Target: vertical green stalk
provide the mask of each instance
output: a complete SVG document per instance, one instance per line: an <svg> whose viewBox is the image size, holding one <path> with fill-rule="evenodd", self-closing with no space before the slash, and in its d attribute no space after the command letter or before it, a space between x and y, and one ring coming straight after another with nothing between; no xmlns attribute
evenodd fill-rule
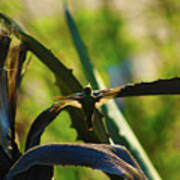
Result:
<svg viewBox="0 0 180 180"><path fill-rule="evenodd" d="M122 115L115 102L114 100L103 107L103 112L105 116L107 127L110 135L115 144L124 144L131 152L135 157L138 162L139 162L147 177L152 180L160 180L161 178L149 159L143 148L140 144L132 130L125 119ZM85 76L92 86L96 89L100 88L105 89L105 87L100 77L97 73L95 74L94 68L90 60L86 47L79 34L75 23L70 13L67 8L66 3L65 4L65 13L66 19L70 33L71 33L72 39L79 56L79 58L83 68Z"/></svg>

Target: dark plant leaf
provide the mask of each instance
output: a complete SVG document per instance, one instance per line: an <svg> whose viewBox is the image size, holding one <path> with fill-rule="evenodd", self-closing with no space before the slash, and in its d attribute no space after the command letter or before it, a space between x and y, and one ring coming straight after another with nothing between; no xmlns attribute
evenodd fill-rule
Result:
<svg viewBox="0 0 180 180"><path fill-rule="evenodd" d="M8 104L9 100L8 93L8 87L7 72L3 69L6 60L10 44L11 40L9 37L0 34L0 143L4 150L6 152L9 157L11 157L11 153L9 147L10 149L11 144L10 140L11 132L10 122L9 115L9 109Z"/></svg>
<svg viewBox="0 0 180 180"><path fill-rule="evenodd" d="M8 86L7 71L6 71L2 69L0 71L0 141L1 145L6 153L11 159L12 154L11 153L11 148L12 150L11 144L12 134L10 121L9 112L9 101L8 90Z"/></svg>
<svg viewBox="0 0 180 180"><path fill-rule="evenodd" d="M9 116L8 101L8 97L7 72L3 70L1 70L0 73L0 146L0 178L2 178L6 173L10 167L11 163L12 154L11 150L12 150L11 138L12 138L11 134L10 121Z"/></svg>
<svg viewBox="0 0 180 180"><path fill-rule="evenodd" d="M47 109L40 114L35 120L31 126L30 131L29 130L26 142L25 150L27 150L32 147L40 144L40 140L41 136L45 129L56 117L60 112L63 109L56 110L58 109L54 108L51 107Z"/></svg>
<svg viewBox="0 0 180 180"><path fill-rule="evenodd" d="M124 147L120 146L113 146L101 144L52 144L50 145L38 146L27 151L13 166L7 175L5 180L12 180L15 176L28 170L32 167L36 165L70 165L83 166L90 167L94 169L98 169L103 171L109 173L121 176L130 180L143 180L147 179L140 168L136 161L132 157L128 151Z"/></svg>
<svg viewBox="0 0 180 180"><path fill-rule="evenodd" d="M108 100L112 99L113 98L121 97L140 96L160 95L176 95L180 94L180 78L175 77L177 78L167 79L163 79L151 82L145 82L129 85L127 85L123 87L118 87L110 89L106 89L98 91L96 91L93 93L96 98L97 96L97 106L100 106L108 102Z"/></svg>
<svg viewBox="0 0 180 180"><path fill-rule="evenodd" d="M10 115L11 125L13 140L15 135L14 129L16 110L17 97L17 93L19 89L21 80L22 80L22 70L24 62L25 62L27 50L25 45L26 44L22 43L20 45L12 47L10 50L10 51L7 64L8 64L8 73L9 91L9 105Z"/></svg>
<svg viewBox="0 0 180 180"><path fill-rule="evenodd" d="M156 81L150 82L144 82L132 85L128 85L121 89L117 95L117 97L135 96L139 96L156 95L173 95L180 94L180 78L176 77L175 78L169 79L161 79Z"/></svg>

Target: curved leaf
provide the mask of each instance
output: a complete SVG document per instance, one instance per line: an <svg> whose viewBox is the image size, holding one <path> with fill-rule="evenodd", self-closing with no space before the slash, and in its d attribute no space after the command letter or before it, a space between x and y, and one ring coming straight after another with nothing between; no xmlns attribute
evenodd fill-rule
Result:
<svg viewBox="0 0 180 180"><path fill-rule="evenodd" d="M27 151L13 166L7 175L5 180L11 180L17 175L21 173L26 171L32 167L36 165L74 165L90 167L94 169L98 169L103 171L109 173L121 176L130 180L143 180L147 179L139 167L137 163L125 148L121 146L115 146L113 147L109 145L97 144L49 144L51 145L38 146Z"/></svg>
<svg viewBox="0 0 180 180"><path fill-rule="evenodd" d="M26 142L25 150L27 150L32 147L36 145L38 145L40 144L40 140L41 136L45 129L55 118L60 112L63 109L58 110L56 109L52 109L52 106L50 107L41 113L35 120L31 126L30 130L29 130Z"/></svg>

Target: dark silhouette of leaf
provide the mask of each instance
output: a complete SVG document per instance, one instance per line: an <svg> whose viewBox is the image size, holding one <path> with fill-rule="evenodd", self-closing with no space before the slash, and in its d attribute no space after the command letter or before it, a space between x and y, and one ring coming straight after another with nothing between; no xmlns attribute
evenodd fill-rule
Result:
<svg viewBox="0 0 180 180"><path fill-rule="evenodd" d="M58 109L56 109L51 107L47 109L40 114L35 120L31 126L30 130L29 130L26 142L25 150L27 150L32 147L40 144L40 140L41 136L45 129L56 117L60 112L63 109L56 110Z"/></svg>
<svg viewBox="0 0 180 180"><path fill-rule="evenodd" d="M135 96L139 96L156 95L176 95L180 94L180 78L176 77L175 78L169 79L161 79L156 81L150 82L144 82L132 85L128 85L121 89L117 95L117 97Z"/></svg>
<svg viewBox="0 0 180 180"><path fill-rule="evenodd" d="M27 51L26 47L24 43L21 43L20 45L13 47L10 50L8 61L8 73L9 91L9 102L10 118L11 122L12 138L14 142L15 131L15 127L14 129L16 111L17 95L22 78L23 73L22 72L22 68L26 58Z"/></svg>
<svg viewBox="0 0 180 180"><path fill-rule="evenodd" d="M10 122L9 111L9 106L8 87L7 72L3 70L1 70L0 73L0 141L3 148L6 153L11 157L10 148L11 150L11 142L12 134Z"/></svg>
<svg viewBox="0 0 180 180"><path fill-rule="evenodd" d="M180 78L176 77L177 78L167 79L161 79L156 81L150 82L145 82L129 85L127 85L123 87L119 87L107 90L97 91L97 93L100 99L102 98L103 99L116 97L120 97L139 96L158 95L176 95L180 94Z"/></svg>
<svg viewBox="0 0 180 180"><path fill-rule="evenodd" d="M103 171L109 173L121 176L130 180L143 180L147 179L137 163L132 157L128 151L122 146L113 146L101 144L53 144L49 145L39 146L33 148L28 151L14 164L4 180L12 180L15 176L28 170L32 167L39 164L42 165L70 165L83 166L90 167L94 169L98 169Z"/></svg>
<svg viewBox="0 0 180 180"><path fill-rule="evenodd" d="M97 106L99 107L106 103L113 98L123 97L136 96L141 96L160 95L176 95L180 94L180 78L175 77L177 78L167 79L163 79L151 82L145 82L129 85L127 85L123 87L122 86L110 89L107 89L96 91L92 94L96 97Z"/></svg>
<svg viewBox="0 0 180 180"><path fill-rule="evenodd" d="M4 150L10 158L12 155L10 150L11 148L11 143L12 133L10 121L9 112L9 98L8 89L9 91L7 72L3 68L6 58L10 41L10 39L5 37L2 37L1 35L0 47L1 53L0 51L1 56L0 63L1 64L0 71L0 143Z"/></svg>

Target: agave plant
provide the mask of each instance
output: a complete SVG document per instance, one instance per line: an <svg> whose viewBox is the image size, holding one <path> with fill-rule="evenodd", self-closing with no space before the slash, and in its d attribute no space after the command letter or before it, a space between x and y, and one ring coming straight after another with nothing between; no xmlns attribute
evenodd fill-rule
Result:
<svg viewBox="0 0 180 180"><path fill-rule="evenodd" d="M22 42L19 46L9 48L11 40L7 35L1 33L0 40L0 50L1 54L0 61L0 106L0 155L1 159L0 164L0 179L10 180L15 179L51 179L53 176L53 165L74 165L87 166L95 169L99 169L109 174L113 174L119 176L129 179L147 179L136 161L124 146L114 146L102 144L52 144L39 146L41 136L45 129L55 117L59 114L62 109L57 108L53 105L42 112L35 120L31 127L27 137L25 149L25 154L23 155L20 151L15 140L15 119L17 100L18 91L24 74L23 69L24 69L27 51L26 45Z"/></svg>
<svg viewBox="0 0 180 180"><path fill-rule="evenodd" d="M14 58L7 59L7 53L9 49L9 45L11 40L6 34L1 35L0 60L1 75L0 94L0 141L1 145L0 152L0 156L2 160L0 164L1 179L51 179L53 176L53 166L58 164L77 165L88 166L96 169L100 169L107 173L113 180L115 175L128 179L147 179L143 172L128 150L121 146L117 146L100 144L93 144L96 143L110 143L108 135L101 120L102 116L97 109L96 104L102 105L109 99L117 97L148 95L173 94L180 94L180 90L179 86L180 82L179 78L160 80L148 83L141 83L113 89L106 89L92 92L92 88L83 88L73 75L71 70L67 68L45 47L32 37L24 32L14 21L0 13L0 18L3 19L8 32L16 36L22 43L12 51ZM22 155L15 141L15 118L17 94L23 75L23 67L27 51L34 53L54 74L56 78L56 84L61 90L63 97L57 97L60 101L43 111L34 121L27 136L25 151L25 155ZM55 144L39 146L41 136L45 129L63 109L67 109L71 116L72 120L72 126L76 128L78 133L78 138L82 139L86 142L94 142L91 144ZM95 112L95 125L92 132L86 130L87 123L92 131L92 118ZM86 106L88 100L87 97L94 101L91 111ZM70 25L74 25L68 11L66 11L67 17ZM149 179L153 179L151 175L146 168ZM141 167L145 166L148 167L150 166L144 163ZM82 109L80 110L71 107L74 106ZM84 120L86 116L88 123ZM83 109L85 114L81 111ZM73 94L78 92L78 94Z"/></svg>

